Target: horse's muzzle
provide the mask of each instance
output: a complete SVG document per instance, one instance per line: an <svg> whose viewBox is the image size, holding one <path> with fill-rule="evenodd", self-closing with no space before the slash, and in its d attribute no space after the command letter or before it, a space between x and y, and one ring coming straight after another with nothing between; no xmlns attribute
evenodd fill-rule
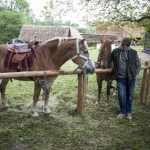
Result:
<svg viewBox="0 0 150 150"><path fill-rule="evenodd" d="M107 67L108 66L101 65L102 70L103 69L106 69Z"/></svg>
<svg viewBox="0 0 150 150"><path fill-rule="evenodd" d="M94 63L88 63L86 69L86 74L93 74L95 72L95 68Z"/></svg>

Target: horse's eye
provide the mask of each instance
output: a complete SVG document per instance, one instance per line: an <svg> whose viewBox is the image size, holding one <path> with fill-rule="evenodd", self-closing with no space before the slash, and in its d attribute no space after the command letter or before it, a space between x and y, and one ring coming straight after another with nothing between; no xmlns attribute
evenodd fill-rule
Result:
<svg viewBox="0 0 150 150"><path fill-rule="evenodd" d="M84 54L88 54L88 51L84 51Z"/></svg>

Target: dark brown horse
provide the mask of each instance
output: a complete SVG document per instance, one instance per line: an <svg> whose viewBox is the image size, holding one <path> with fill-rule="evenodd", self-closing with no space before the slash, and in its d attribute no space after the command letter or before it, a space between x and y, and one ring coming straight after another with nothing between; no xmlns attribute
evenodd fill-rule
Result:
<svg viewBox="0 0 150 150"><path fill-rule="evenodd" d="M36 58L35 58L32 66L29 71L33 71L54 70L60 70L60 68L64 63L70 59L75 63L78 64L81 69L85 69L87 74L93 74L95 70L95 68L94 64L89 55L88 50L87 44L85 40L86 39L70 38L65 37L67 38L62 37L64 38L55 38L48 41L44 43L37 45L35 52ZM37 102L38 102L41 89L41 85L36 82L37 78L38 77L33 77L34 83L35 83L34 88L33 102L33 106L31 110L31 113L33 117L38 117L39 115L37 112L36 108ZM6 45L0 45L0 72L3 73L8 72L4 66L4 61L7 51L8 44L4 44ZM9 108L9 106L6 101L5 95L5 91L7 83L8 83L9 79L2 79L2 81L0 85L1 93L2 104L3 108ZM53 83L53 81L58 77L56 76L48 76L46 82L46 87L49 92L51 87ZM48 104L49 94L44 97L44 109L43 109L45 114L50 114L50 108L49 110ZM28 78L19 77L21 78L17 78L17 80L28 81L32 81ZM14 72L17 70L9 69L9 72Z"/></svg>
<svg viewBox="0 0 150 150"><path fill-rule="evenodd" d="M111 44L113 43L114 39L112 40L107 40L107 38L104 42L102 39L100 39L101 43L100 51L98 57L97 62L100 62L100 65L95 68L99 69L98 68L104 69L109 68L113 68L113 62L109 64L108 65L108 60L111 53ZM98 98L96 104L99 104L100 100L100 96L102 87L102 82L103 80L108 81L108 79L110 78L111 74L112 73L97 73L96 76L97 76L98 90ZM107 90L107 100L106 104L110 103L109 102L110 89L108 87ZM114 76L113 75L112 79L115 80ZM108 83L107 81L107 86L108 84Z"/></svg>

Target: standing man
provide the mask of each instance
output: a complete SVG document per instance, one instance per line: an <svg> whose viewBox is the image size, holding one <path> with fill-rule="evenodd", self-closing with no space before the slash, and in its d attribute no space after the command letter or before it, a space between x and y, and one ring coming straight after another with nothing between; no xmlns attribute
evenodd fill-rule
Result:
<svg viewBox="0 0 150 150"><path fill-rule="evenodd" d="M120 109L120 114L116 117L120 118L124 117L126 114L128 119L132 119L132 114L131 116L132 110L133 93L135 85L135 80L140 71L141 67L141 65L139 57L136 50L132 49L130 46L131 42L129 38L123 38L119 47L119 48L114 49L111 54L109 59L109 63L113 61L114 63L113 74L116 78L117 82L118 94ZM95 63L95 66L99 65L97 64L99 63Z"/></svg>

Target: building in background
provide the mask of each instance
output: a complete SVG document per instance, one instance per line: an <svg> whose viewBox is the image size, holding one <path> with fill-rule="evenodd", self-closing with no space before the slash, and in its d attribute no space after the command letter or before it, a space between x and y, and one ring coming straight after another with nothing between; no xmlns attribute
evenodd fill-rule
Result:
<svg viewBox="0 0 150 150"><path fill-rule="evenodd" d="M107 35L101 34L87 34L81 33L81 36L86 39L87 42L90 43L96 43L96 49L100 49L101 44L100 41L100 37L102 40L109 39L111 40L114 39L114 41L111 46L112 49L114 49L116 44L118 43L117 39L118 39L117 35L111 35L105 34Z"/></svg>
<svg viewBox="0 0 150 150"><path fill-rule="evenodd" d="M83 38L80 34L75 28L66 26L46 26L30 25L23 25L23 27L22 27L18 38L26 42L27 43L32 40L35 39L39 41L41 43L42 43L56 37L74 37Z"/></svg>
<svg viewBox="0 0 150 150"><path fill-rule="evenodd" d="M121 28L116 28L115 25L114 25L110 23L110 26L105 28L101 28L100 26L96 26L95 29L95 34L104 34L102 35L111 34L116 35L118 36L117 43L118 41L117 45L120 45L120 43L122 39L122 38L127 37L132 37L138 40L140 40L142 38L141 33L142 33L142 29L140 28L136 28L135 30L130 28L126 26L125 26Z"/></svg>

